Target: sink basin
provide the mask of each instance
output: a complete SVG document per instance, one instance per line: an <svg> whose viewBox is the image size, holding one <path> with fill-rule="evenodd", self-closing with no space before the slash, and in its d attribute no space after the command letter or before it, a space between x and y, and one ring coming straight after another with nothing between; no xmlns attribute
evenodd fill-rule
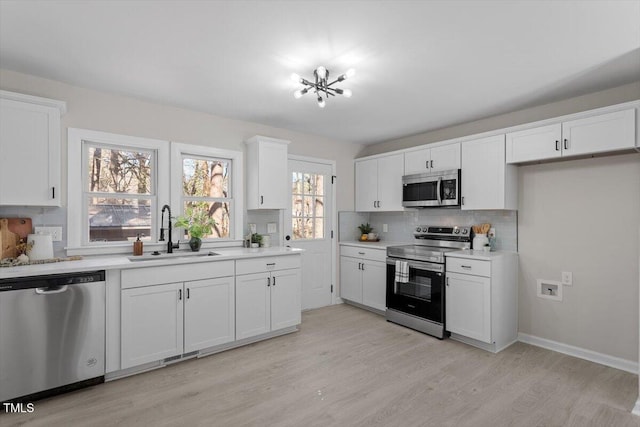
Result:
<svg viewBox="0 0 640 427"><path fill-rule="evenodd" d="M166 259L188 259L195 258L210 257L219 255L220 254L210 251L206 252L177 252L169 254L167 253L147 254L140 256L127 257L129 260L134 262L151 261Z"/></svg>

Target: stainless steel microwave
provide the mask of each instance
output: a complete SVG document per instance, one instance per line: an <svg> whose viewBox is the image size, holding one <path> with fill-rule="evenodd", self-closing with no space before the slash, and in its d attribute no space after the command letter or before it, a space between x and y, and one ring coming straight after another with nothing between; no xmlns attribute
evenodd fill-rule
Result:
<svg viewBox="0 0 640 427"><path fill-rule="evenodd" d="M408 175L403 176L403 198L402 205L405 207L455 207L460 206L461 173L460 169L456 169L434 173L427 173Z"/></svg>

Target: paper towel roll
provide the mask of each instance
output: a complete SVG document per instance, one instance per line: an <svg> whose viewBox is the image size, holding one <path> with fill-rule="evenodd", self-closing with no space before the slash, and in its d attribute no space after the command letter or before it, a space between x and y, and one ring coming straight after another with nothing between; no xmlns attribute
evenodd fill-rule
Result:
<svg viewBox="0 0 640 427"><path fill-rule="evenodd" d="M33 245L27 254L31 261L44 260L53 258L53 254L52 237L50 234L29 234L27 237L27 243Z"/></svg>

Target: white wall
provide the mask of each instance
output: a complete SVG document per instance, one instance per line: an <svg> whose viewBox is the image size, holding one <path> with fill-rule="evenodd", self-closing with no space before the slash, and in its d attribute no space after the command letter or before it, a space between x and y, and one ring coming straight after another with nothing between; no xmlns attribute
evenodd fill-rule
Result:
<svg viewBox="0 0 640 427"><path fill-rule="evenodd" d="M640 154L630 154L519 167L519 209L518 222L520 266L519 277L519 331L525 333L633 361L638 360L638 230L640 222ZM573 287L564 286L562 303L535 297L536 279L548 279L560 281L562 271L573 271Z"/></svg>
<svg viewBox="0 0 640 427"><path fill-rule="evenodd" d="M632 361L638 361L639 332L638 317L639 252L637 235L640 224L640 153L574 160L519 167L518 243L520 258L519 331L528 334ZM554 103L365 147L357 157L380 153L473 134L634 100L640 99L640 81L631 84ZM572 271L575 286L564 288L564 302L544 301L534 295L533 286L537 278L560 280L560 271Z"/></svg>
<svg viewBox="0 0 640 427"><path fill-rule="evenodd" d="M227 119L201 112L148 102L133 98L79 87L30 75L0 69L0 89L66 101L68 110L62 118L62 183L66 184L66 167L67 127L74 127L142 137L154 138L235 150L244 150L244 140L257 134L290 140L289 154L317 157L336 161L339 186L337 192L337 210L354 210L354 186L353 159L363 146L308 134L242 121ZM62 201L66 202L66 190L63 185Z"/></svg>

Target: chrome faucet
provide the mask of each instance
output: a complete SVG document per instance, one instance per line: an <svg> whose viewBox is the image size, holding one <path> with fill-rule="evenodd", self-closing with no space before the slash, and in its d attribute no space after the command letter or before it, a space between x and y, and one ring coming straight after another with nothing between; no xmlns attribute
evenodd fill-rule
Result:
<svg viewBox="0 0 640 427"><path fill-rule="evenodd" d="M172 234L171 213L171 209L169 205L163 205L161 213L161 221L160 236L159 241L164 241L164 233L166 229L163 228L164 222L164 214L166 209L168 212L168 236L167 249L167 253L172 253L174 249L179 249L179 241L174 245L172 241Z"/></svg>

